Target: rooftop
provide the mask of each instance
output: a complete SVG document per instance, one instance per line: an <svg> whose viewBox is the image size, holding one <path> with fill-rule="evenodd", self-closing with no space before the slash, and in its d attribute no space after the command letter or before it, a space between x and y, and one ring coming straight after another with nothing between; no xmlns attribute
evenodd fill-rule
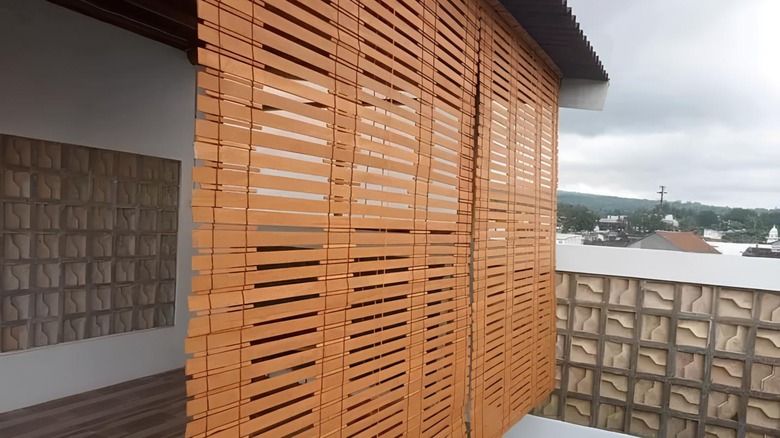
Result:
<svg viewBox="0 0 780 438"><path fill-rule="evenodd" d="M719 252L693 232L681 232L657 231L656 233L676 246L685 252L719 254Z"/></svg>

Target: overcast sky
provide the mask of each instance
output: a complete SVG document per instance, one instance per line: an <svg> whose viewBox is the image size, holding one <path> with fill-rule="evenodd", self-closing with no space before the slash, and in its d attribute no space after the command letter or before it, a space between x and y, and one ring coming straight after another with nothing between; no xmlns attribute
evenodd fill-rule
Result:
<svg viewBox="0 0 780 438"><path fill-rule="evenodd" d="M670 199L731 206L772 208L780 205L780 54L780 0L567 0L582 28L600 56L611 78L606 106L603 112L562 109L560 123L560 190L655 199L659 184L667 185Z"/></svg>

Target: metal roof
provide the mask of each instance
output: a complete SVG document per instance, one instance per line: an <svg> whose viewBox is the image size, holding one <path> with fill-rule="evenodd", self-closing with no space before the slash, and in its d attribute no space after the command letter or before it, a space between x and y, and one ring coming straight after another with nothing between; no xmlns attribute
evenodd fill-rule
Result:
<svg viewBox="0 0 780 438"><path fill-rule="evenodd" d="M609 77L598 56L581 29L566 0L499 0L507 10L547 54L561 71L563 78L570 79L583 79L607 82Z"/></svg>
<svg viewBox="0 0 780 438"><path fill-rule="evenodd" d="M682 251L686 252L701 253L708 253L719 254L721 253L711 246L699 236L692 232L680 232L656 231L656 234L667 240Z"/></svg>

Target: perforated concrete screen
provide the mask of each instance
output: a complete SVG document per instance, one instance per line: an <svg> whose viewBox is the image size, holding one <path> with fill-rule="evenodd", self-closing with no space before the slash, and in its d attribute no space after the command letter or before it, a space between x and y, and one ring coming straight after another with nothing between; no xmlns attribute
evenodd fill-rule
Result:
<svg viewBox="0 0 780 438"><path fill-rule="evenodd" d="M552 273L558 77L521 30L506 23L492 5L480 0L221 1L199 1L200 70L193 203L195 258L191 310L196 313L189 328L188 436L455 436L498 437L553 389L554 339Z"/></svg>
<svg viewBox="0 0 780 438"><path fill-rule="evenodd" d="M7 352L143 329L173 325L175 288L179 174L179 163L171 160L0 134L0 228L2 235L0 309L0 352Z"/></svg>
<svg viewBox="0 0 780 438"><path fill-rule="evenodd" d="M558 311L558 387L537 413L575 423L649 437L761 438L778 436L780 429L780 293L775 292L559 272L557 289Z"/></svg>

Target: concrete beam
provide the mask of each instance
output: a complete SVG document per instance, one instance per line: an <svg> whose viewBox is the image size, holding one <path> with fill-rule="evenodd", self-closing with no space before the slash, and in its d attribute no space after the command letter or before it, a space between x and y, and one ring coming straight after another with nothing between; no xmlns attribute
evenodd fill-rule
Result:
<svg viewBox="0 0 780 438"><path fill-rule="evenodd" d="M559 106L563 108L581 109L590 110L601 111L604 107L609 86L609 82L589 80L585 79L572 79L564 78L561 83L559 98Z"/></svg>

